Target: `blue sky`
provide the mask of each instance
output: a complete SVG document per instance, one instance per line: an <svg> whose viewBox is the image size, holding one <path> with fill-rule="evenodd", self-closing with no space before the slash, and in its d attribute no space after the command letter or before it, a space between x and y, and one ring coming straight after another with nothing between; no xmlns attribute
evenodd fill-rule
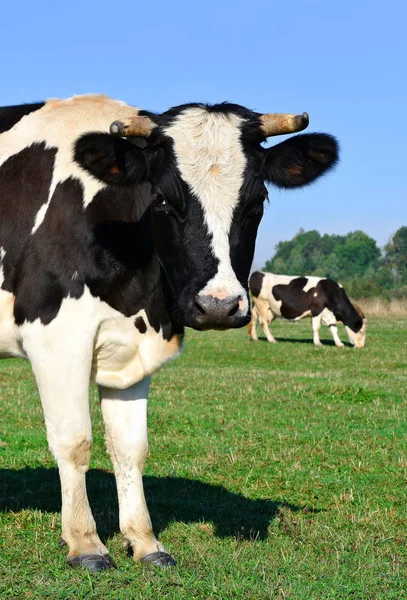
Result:
<svg viewBox="0 0 407 600"><path fill-rule="evenodd" d="M407 188L405 147L407 143L407 37L406 33L407 3L400 0L373 2L315 0L265 1L153 1L140 3L135 0L110 2L89 0L63 2L21 1L4 3L0 25L0 45L1 67L0 106L88 92L102 92L146 109L160 111L187 101L232 101L262 112L310 112L310 131L324 131L337 135L342 147L341 163L335 173L305 190L286 192L273 190L259 233L254 266L261 267L279 240L291 238L301 227L335 234L362 228L382 245L397 228L407 224Z"/></svg>

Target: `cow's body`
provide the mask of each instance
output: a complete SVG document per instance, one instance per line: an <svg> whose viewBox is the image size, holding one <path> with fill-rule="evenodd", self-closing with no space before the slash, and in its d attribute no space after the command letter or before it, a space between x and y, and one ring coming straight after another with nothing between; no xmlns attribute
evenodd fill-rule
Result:
<svg viewBox="0 0 407 600"><path fill-rule="evenodd" d="M173 562L153 533L143 491L142 472L147 449L146 407L150 376L181 349L185 325L198 329L240 327L250 321L247 280L266 194L264 179L282 187L301 186L313 180L337 162L337 145L328 135L300 136L267 150L259 146L270 131L269 119L235 105L185 105L155 116L104 96L85 96L0 110L0 357L24 357L31 361L43 404L49 444L59 466L62 496L62 536L69 548L68 563L99 570L113 565L106 548L98 536L86 494L85 477L89 462L92 435L87 390L92 379L99 385L107 445L113 462L118 488L121 532L133 549L134 557L165 566ZM118 122L132 124L132 142L108 133Z"/></svg>
<svg viewBox="0 0 407 600"><path fill-rule="evenodd" d="M321 323L329 326L336 346L343 346L338 334L337 323L342 322L345 326L350 342L357 347L363 347L365 342L366 322L365 316L359 307L351 303L341 285L331 279L308 276L300 277L258 272L252 274L249 281L249 285L253 298L252 319L248 327L251 340L257 341L256 325L259 320L268 341L272 343L277 343L269 329L269 325L276 317L294 321L300 320L305 317L311 317L312 323L314 344L320 346L319 330Z"/></svg>
<svg viewBox="0 0 407 600"><path fill-rule="evenodd" d="M72 156L74 141L87 129L102 130L117 117L138 113L136 109L104 97L79 97L67 102L50 101L24 118L11 129L1 134L0 179L0 246L1 250L0 275L0 319L4 324L0 333L0 355L29 358L23 338L33 329L47 331L52 329L57 343L66 333L66 320L73 311L75 319L84 320L75 326L75 347L91 346L88 350L92 359L92 377L98 384L118 388L126 388L154 372L169 358L180 351L182 328L173 328L160 281L160 268L152 243L147 211L151 200L150 183L143 183L138 186L136 203L130 188L109 186L97 180L77 165ZM30 128L28 132L25 119L30 119ZM16 182L16 173L22 175Z"/></svg>

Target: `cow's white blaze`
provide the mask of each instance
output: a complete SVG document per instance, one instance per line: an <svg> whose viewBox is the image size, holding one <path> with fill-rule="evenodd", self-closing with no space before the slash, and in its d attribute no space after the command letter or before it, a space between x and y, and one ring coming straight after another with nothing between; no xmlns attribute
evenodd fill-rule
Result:
<svg viewBox="0 0 407 600"><path fill-rule="evenodd" d="M246 292L237 279L231 264L229 238L233 215L238 203L246 165L246 160L240 140L242 119L236 115L211 113L202 108L196 107L185 110L164 132L173 139L177 165L182 177L198 200L202 207L207 228L212 237L211 244L213 254L219 261L218 270L215 276L205 285L200 294L220 293L229 296L241 296L243 303L241 307L243 314L247 314L248 304Z"/></svg>

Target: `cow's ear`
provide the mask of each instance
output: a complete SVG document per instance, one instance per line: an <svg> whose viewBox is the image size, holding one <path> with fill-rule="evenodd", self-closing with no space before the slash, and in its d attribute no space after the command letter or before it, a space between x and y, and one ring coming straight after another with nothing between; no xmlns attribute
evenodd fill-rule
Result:
<svg viewBox="0 0 407 600"><path fill-rule="evenodd" d="M264 176L267 181L281 188L290 188L303 186L312 182L335 166L339 157L339 146L337 141L334 137L327 134L305 134L292 137L279 144L268 149L264 164Z"/></svg>
<svg viewBox="0 0 407 600"><path fill-rule="evenodd" d="M103 133L90 133L82 136L76 141L74 149L74 159L81 167L98 179L106 183L116 185L127 185L145 180L148 176L148 159L144 150L136 146L127 140Z"/></svg>

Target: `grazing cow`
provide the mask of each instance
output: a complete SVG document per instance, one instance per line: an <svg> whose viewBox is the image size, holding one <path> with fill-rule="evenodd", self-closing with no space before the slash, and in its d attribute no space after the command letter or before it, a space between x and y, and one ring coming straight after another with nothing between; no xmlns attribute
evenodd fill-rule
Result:
<svg viewBox="0 0 407 600"><path fill-rule="evenodd" d="M284 189L309 184L335 164L338 153L336 139L324 134L299 135L266 150L261 144L268 136L300 131L308 125L308 115L262 115L233 104L187 104L157 115L102 96L91 95L0 109L0 356L22 357L31 360L44 411L48 441L59 468L62 496L62 537L69 549L68 563L96 571L115 565L99 537L87 498L85 480L91 449L91 426L88 395L89 381L98 383L108 446L117 482L121 531L135 558L163 566L175 563L154 535L143 492L142 473L147 450L146 407L150 378L166 361L180 353L185 325L199 330L241 327L250 321L247 279L253 255L257 228L262 217L267 181Z"/></svg>
<svg viewBox="0 0 407 600"><path fill-rule="evenodd" d="M268 325L276 318L281 317L288 320L297 321L308 316L312 316L313 341L316 346L321 346L319 331L321 323L329 326L336 346L340 347L344 346L339 337L337 327L337 322L342 322L345 326L350 342L357 348L361 348L365 345L366 325L366 318L361 309L356 304L352 304L341 285L328 278L310 277L296 277L256 271L252 274L249 281L249 287L253 298L252 317L248 328L250 339L257 341L256 325L258 320L269 342L276 343L275 339L270 332Z"/></svg>

